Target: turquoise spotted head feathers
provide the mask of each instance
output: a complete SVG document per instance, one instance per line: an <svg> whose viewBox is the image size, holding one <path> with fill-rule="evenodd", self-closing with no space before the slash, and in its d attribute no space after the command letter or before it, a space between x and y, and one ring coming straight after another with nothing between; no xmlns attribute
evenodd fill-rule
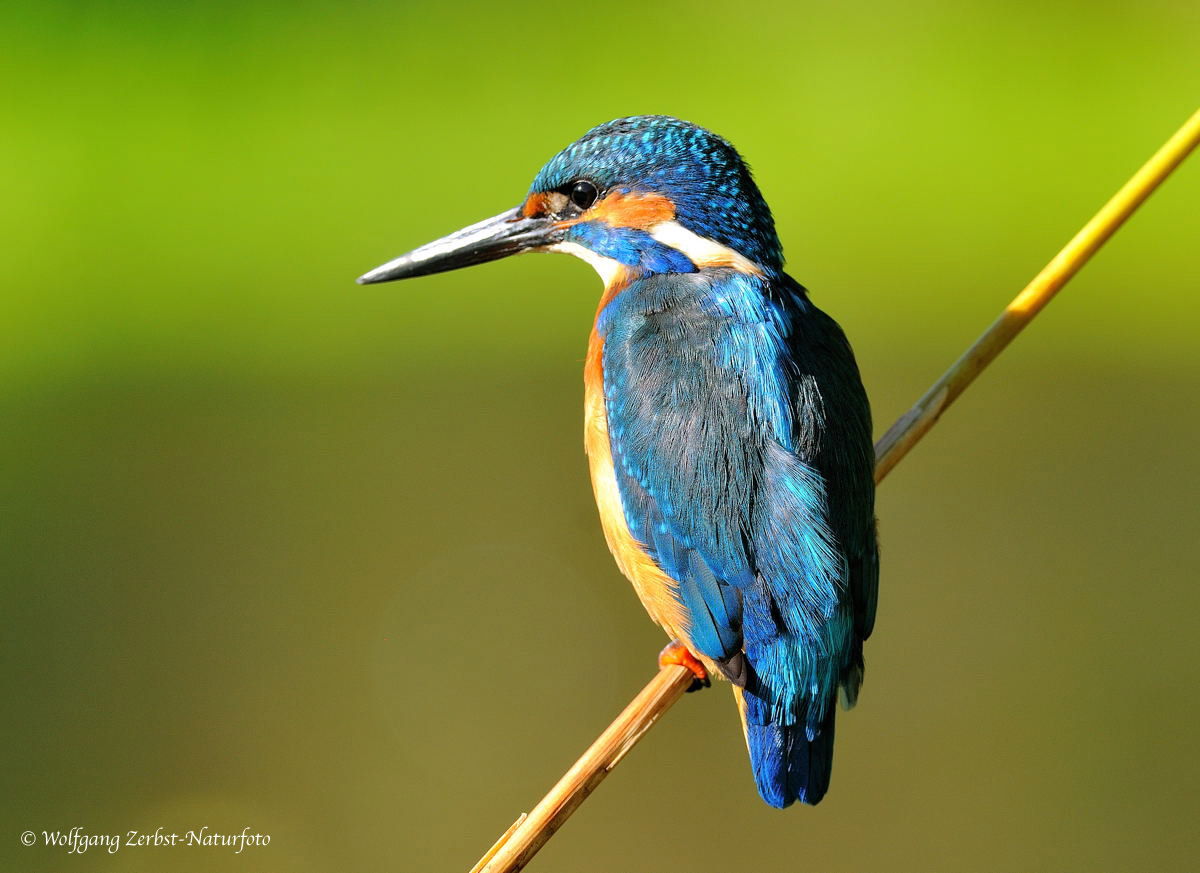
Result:
<svg viewBox="0 0 1200 873"><path fill-rule="evenodd" d="M674 206L674 220L696 235L733 250L771 274L783 270L783 256L772 215L748 167L734 147L723 138L695 124L667 116L649 115L622 118L596 126L551 159L534 178L529 194L551 191L569 192L573 181L586 179L597 187L599 201L611 193L661 195Z"/></svg>

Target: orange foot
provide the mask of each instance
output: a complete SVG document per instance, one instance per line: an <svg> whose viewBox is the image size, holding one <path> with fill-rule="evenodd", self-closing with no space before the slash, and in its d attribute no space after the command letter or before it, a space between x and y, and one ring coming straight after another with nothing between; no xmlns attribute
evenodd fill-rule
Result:
<svg viewBox="0 0 1200 873"><path fill-rule="evenodd" d="M658 662L660 667L675 665L684 667L691 671L696 678L688 689L688 693L711 685L708 673L703 665L679 640L673 640L659 653Z"/></svg>

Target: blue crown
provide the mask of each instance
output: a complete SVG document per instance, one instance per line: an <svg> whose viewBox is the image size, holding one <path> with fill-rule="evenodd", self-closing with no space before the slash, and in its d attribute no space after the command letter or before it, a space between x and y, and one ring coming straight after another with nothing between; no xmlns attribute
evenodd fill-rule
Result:
<svg viewBox="0 0 1200 873"><path fill-rule="evenodd" d="M530 193L559 189L578 179L589 179L603 191L618 189L660 194L673 201L677 222L695 233L733 249L771 273L781 273L784 259L772 216L745 162L730 143L702 127L675 118L655 115L621 118L595 127L551 159L536 175Z"/></svg>

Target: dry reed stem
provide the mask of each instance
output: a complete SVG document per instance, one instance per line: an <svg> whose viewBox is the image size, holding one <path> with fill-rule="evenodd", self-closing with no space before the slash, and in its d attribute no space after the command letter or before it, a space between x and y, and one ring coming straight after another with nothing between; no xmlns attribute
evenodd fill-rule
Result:
<svg viewBox="0 0 1200 873"><path fill-rule="evenodd" d="M875 482L880 482L934 424L944 411L1054 296L1200 142L1200 109L1193 115L1036 276L1005 309L997 319L914 406L892 426L876 444ZM683 694L694 679L686 668L670 666L662 668L530 813L521 815L475 866L470 873L512 873L519 872L632 747Z"/></svg>

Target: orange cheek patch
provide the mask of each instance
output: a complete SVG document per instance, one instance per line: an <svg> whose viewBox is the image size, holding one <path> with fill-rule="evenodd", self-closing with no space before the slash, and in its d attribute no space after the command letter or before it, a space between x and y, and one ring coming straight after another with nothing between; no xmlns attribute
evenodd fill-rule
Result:
<svg viewBox="0 0 1200 873"><path fill-rule="evenodd" d="M625 227L645 230L663 221L672 221L675 216L674 204L667 198L659 194L615 191L597 202L580 216L560 222L560 226L568 226L583 221L602 221L614 227ZM567 197L559 192L535 192L528 197L522 207L522 214L529 218L560 213L566 207Z"/></svg>
<svg viewBox="0 0 1200 873"><path fill-rule="evenodd" d="M645 229L661 222L673 220L675 215L673 203L667 198L658 194L632 192L628 194L615 191L593 205L584 215L585 220L596 220L603 221L612 226Z"/></svg>

